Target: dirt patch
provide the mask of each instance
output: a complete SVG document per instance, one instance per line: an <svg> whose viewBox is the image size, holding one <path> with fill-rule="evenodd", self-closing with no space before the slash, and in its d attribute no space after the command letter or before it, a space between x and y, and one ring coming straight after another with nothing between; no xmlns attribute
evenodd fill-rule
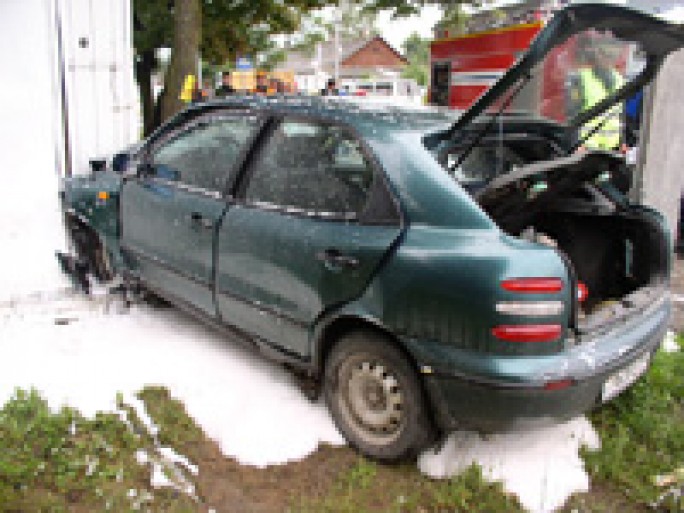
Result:
<svg viewBox="0 0 684 513"><path fill-rule="evenodd" d="M268 513L284 511L300 497L320 497L326 495L340 475L348 471L354 464L358 456L348 448L337 448L323 446L311 456L303 460L283 465L273 466L262 469L246 465L241 465L236 461L223 457L217 445L210 441L206 441L197 448L196 457L200 471L197 481L197 490L207 506L215 509L217 513Z"/></svg>
<svg viewBox="0 0 684 513"><path fill-rule="evenodd" d="M562 509L560 513L642 513L653 512L653 509L641 504L638 504L626 498L624 493L617 491L614 486L607 483L597 482L593 482L589 493L582 494L571 497Z"/></svg>
<svg viewBox="0 0 684 513"><path fill-rule="evenodd" d="M521 511L517 499L504 492L500 484L491 484L485 481L479 468L473 466L455 479L434 481L424 476L418 471L415 461L397 465L381 465L366 459L350 448L322 445L310 456L300 461L260 468L241 464L234 459L223 456L217 443L210 440L188 415L182 403L170 396L168 390L162 387L146 387L139 395L159 430L159 440L162 445L170 445L178 452L188 457L199 469L199 474L192 478L199 500L198 511L213 510L217 513L274 513L278 512L301 513L380 511L409 512L447 511L477 513L495 511Z"/></svg>

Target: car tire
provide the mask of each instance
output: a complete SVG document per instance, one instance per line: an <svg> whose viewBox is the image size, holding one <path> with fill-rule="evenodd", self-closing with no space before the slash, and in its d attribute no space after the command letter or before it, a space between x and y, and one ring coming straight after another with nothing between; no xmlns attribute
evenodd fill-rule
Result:
<svg viewBox="0 0 684 513"><path fill-rule="evenodd" d="M376 333L363 331L345 335L333 347L326 361L323 384L325 400L336 424L351 446L370 458L381 461L390 462L414 457L433 440L434 430L417 374L405 355L385 337Z"/></svg>

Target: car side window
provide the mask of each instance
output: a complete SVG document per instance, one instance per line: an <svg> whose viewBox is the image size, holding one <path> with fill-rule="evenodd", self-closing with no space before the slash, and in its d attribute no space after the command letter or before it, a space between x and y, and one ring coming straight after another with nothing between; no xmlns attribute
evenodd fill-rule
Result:
<svg viewBox="0 0 684 513"><path fill-rule="evenodd" d="M334 214L347 216L360 214L367 202L373 179L373 167L363 153L359 141L342 127L309 122L284 120L276 129L255 158L250 180L246 187L245 200L253 204L266 204L324 214Z"/></svg>
<svg viewBox="0 0 684 513"><path fill-rule="evenodd" d="M168 180L177 181L187 185L211 191L223 191L229 171L248 141L257 124L256 116L240 116L234 115L221 117L211 116L203 118L166 142L154 152L152 159L154 173L156 177Z"/></svg>

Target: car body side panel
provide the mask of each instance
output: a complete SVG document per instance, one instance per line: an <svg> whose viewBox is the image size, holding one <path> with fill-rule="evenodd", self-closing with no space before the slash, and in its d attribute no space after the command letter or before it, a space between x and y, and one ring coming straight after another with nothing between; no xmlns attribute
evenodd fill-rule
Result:
<svg viewBox="0 0 684 513"><path fill-rule="evenodd" d="M71 178L65 182L63 205L66 214L74 216L89 227L97 234L107 251L111 263L115 270L123 269L125 265L120 252L120 238L119 205L122 180L119 175L109 172L103 172L90 177L77 177Z"/></svg>
<svg viewBox="0 0 684 513"><path fill-rule="evenodd" d="M286 350L301 356L309 356L309 332L317 318L324 312L361 295L383 257L400 233L400 226L366 226L351 222L317 218L233 205L228 211L219 232L217 275L217 297L219 310L224 321L282 346ZM327 265L321 259L321 253L332 248L358 261L358 267L346 268Z"/></svg>
<svg viewBox="0 0 684 513"><path fill-rule="evenodd" d="M408 228L400 246L374 279L359 301L360 309L376 319L391 332L400 337L427 341L480 354L491 353L508 355L555 354L564 348L563 336L556 341L543 343L515 343L498 341L490 332L493 327L504 324L559 324L565 329L568 325L571 292L567 270L559 254L550 248L509 237L496 230L459 230L413 225ZM495 309L496 301L557 300L567 306L560 315L533 318L498 314ZM501 289L500 282L504 279L521 277L557 277L562 279L564 286L561 292L549 294L516 294Z"/></svg>
<svg viewBox="0 0 684 513"><path fill-rule="evenodd" d="M665 297L611 330L559 354L539 357L517 358L494 356L485 359L459 351L439 350L440 356L436 356L437 348L430 343L415 341L407 343L413 350L439 360L424 377L428 395L438 416L438 422L443 429L468 428L490 431L521 428L532 425L566 420L601 404L602 387L608 377L658 349L667 328L671 307L669 299ZM557 389L548 389L543 385L550 383L566 382L570 385ZM460 368L469 368L467 375L459 373Z"/></svg>
<svg viewBox="0 0 684 513"><path fill-rule="evenodd" d="M446 227L472 229L481 229L496 228L494 224L467 193L444 171L434 157L423 145L421 132L378 130L369 134L368 142L380 161L395 193L399 199L406 218L409 223L426 224L437 227Z"/></svg>
<svg viewBox="0 0 684 513"><path fill-rule="evenodd" d="M153 179L131 179L123 186L121 212L123 226L122 235L122 245L126 254L137 267L136 272L143 280L165 293L194 305L208 315L215 316L216 312L213 296L213 248L216 226L226 206L223 200L196 194L178 188L172 184L165 184Z"/></svg>

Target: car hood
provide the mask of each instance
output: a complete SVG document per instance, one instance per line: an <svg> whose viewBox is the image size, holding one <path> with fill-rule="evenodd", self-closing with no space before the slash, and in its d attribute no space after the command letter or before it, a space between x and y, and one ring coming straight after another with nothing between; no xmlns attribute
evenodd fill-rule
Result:
<svg viewBox="0 0 684 513"><path fill-rule="evenodd" d="M627 79L622 87L613 94L593 107L567 120L565 124L571 127L579 126L607 109L612 105L631 96L655 76L664 58L670 53L684 46L684 27L663 20L633 9L614 5L587 3L570 6L558 12L552 19L539 33L525 54L452 125L447 134L448 138L468 127L475 118L500 105L525 78L552 52L575 36L592 31L603 33L610 32L615 38L639 46L644 63L643 69L636 75Z"/></svg>

